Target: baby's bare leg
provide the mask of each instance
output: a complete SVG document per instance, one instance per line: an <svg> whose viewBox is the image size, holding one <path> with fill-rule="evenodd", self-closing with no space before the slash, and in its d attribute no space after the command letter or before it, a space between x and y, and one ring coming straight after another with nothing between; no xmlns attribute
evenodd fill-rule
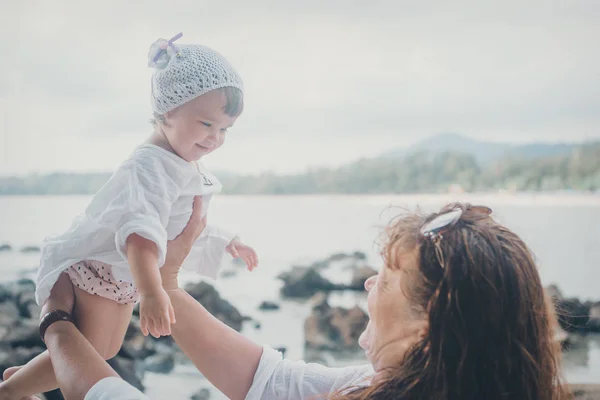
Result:
<svg viewBox="0 0 600 400"><path fill-rule="evenodd" d="M90 294L78 288L75 288L75 306L73 313L78 328L100 355L107 359L114 357L119 351L130 321L133 308L133 304L123 305L102 297ZM7 400L18 399L35 394L55 390L58 386L48 352L46 350L21 368L0 385L0 400Z"/></svg>

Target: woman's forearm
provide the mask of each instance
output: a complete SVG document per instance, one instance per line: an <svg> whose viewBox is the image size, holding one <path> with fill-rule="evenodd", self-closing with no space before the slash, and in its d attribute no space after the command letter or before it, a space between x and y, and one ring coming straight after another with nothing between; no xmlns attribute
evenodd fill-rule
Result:
<svg viewBox="0 0 600 400"><path fill-rule="evenodd" d="M168 292L177 317L177 323L172 326L172 335L181 349L207 379L230 399L241 400L245 398L252 384L262 353L262 347L232 329L213 316L199 303L195 299L182 289L177 289Z"/></svg>
<svg viewBox="0 0 600 400"><path fill-rule="evenodd" d="M60 321L51 325L46 332L45 339L57 380L66 399L82 399L97 382L107 377L119 377L116 373L104 360L93 347L72 323Z"/></svg>

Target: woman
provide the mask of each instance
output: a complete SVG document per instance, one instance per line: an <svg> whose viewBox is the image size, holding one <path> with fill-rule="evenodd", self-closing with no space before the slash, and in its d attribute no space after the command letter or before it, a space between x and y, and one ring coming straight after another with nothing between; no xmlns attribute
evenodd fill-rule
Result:
<svg viewBox="0 0 600 400"><path fill-rule="evenodd" d="M170 262L161 269L163 283L171 298L177 317L172 333L175 340L200 371L230 399L296 399L319 398L342 399L528 399L559 400L569 398L562 383L559 363L560 349L553 339L554 319L530 251L517 235L494 221L488 208L454 204L430 216L410 215L392 221L386 231L381 250L385 265L379 274L366 282L370 322L360 341L371 364L357 367L333 368L284 360L273 350L256 344L218 321L177 285L177 273L195 234L171 244ZM126 383L110 377L110 385L104 380L107 392ZM199 213L195 213L190 224L196 224ZM94 388L103 388L101 380Z"/></svg>

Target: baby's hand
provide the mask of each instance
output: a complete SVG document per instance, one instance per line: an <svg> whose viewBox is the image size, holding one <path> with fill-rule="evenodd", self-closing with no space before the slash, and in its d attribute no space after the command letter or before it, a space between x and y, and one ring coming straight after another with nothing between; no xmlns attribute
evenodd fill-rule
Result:
<svg viewBox="0 0 600 400"><path fill-rule="evenodd" d="M171 334L171 323L175 323L175 314L169 297L164 289L161 287L149 293L140 294L140 320L141 330L145 337L150 334L156 338L163 336L167 336Z"/></svg>
<svg viewBox="0 0 600 400"><path fill-rule="evenodd" d="M243 259L246 264L249 271L253 271L253 269L257 266L258 262L258 258L256 253L254 249L242 243L240 239L234 238L227 247L226 250L233 258L239 258Z"/></svg>

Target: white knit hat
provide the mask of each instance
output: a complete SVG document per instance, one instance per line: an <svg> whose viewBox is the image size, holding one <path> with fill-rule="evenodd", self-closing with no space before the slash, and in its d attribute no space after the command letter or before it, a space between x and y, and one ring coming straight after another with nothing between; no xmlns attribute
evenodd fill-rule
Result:
<svg viewBox="0 0 600 400"><path fill-rule="evenodd" d="M151 45L148 57L148 66L155 68L152 77L152 86L151 101L154 112L162 115L196 98L203 94L216 89L226 87L233 87L243 91L243 84L241 78L226 59L215 51L207 47L199 45L176 45L172 43L182 36L181 33L169 40L159 39Z"/></svg>

